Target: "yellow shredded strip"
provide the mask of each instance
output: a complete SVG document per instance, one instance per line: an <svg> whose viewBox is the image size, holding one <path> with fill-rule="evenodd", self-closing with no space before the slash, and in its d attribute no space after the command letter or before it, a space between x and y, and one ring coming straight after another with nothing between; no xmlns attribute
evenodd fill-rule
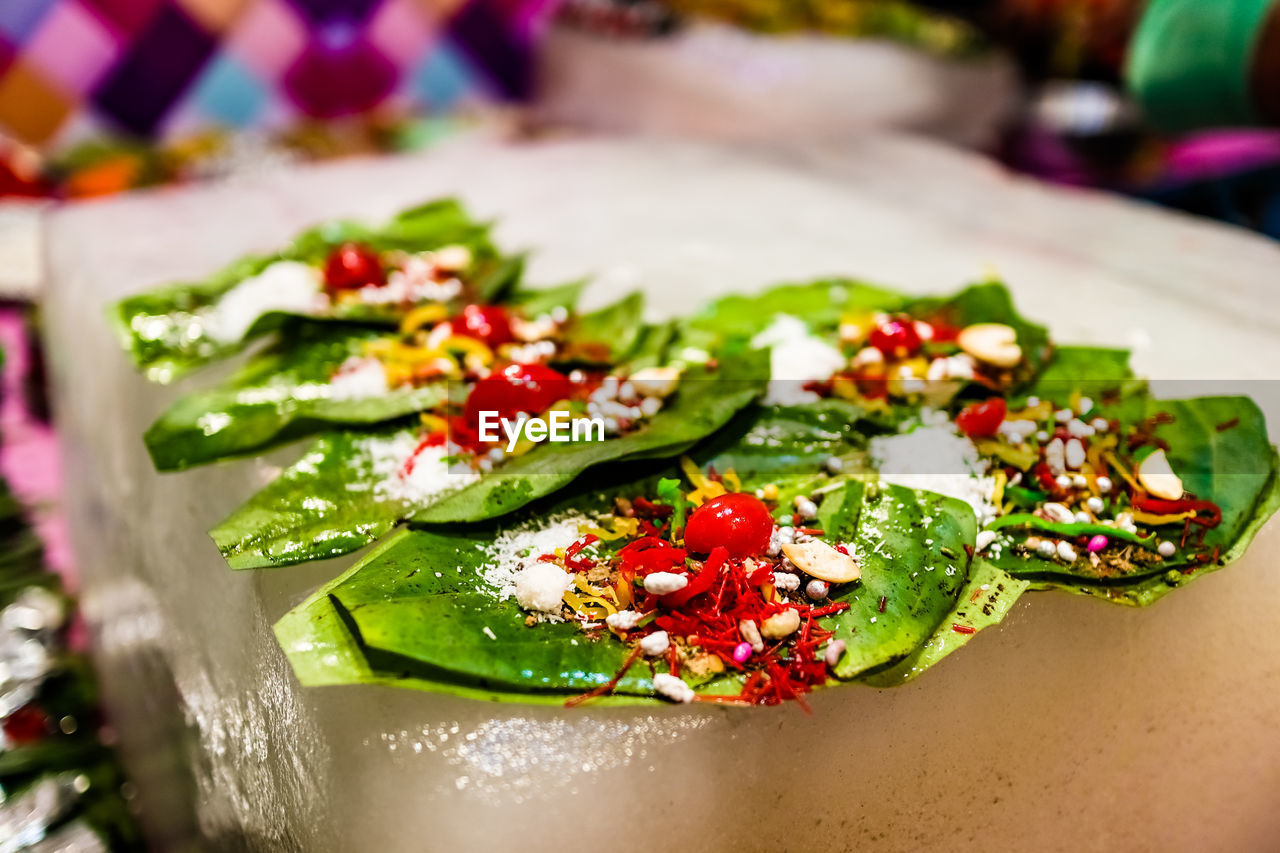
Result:
<svg viewBox="0 0 1280 853"><path fill-rule="evenodd" d="M614 584L615 599L619 610L629 608L633 600L631 584L621 577L619 577Z"/></svg>
<svg viewBox="0 0 1280 853"><path fill-rule="evenodd" d="M708 482L706 486L689 493L686 497L693 506L700 506L707 501L720 496L726 493L724 486L720 483L714 482Z"/></svg>
<svg viewBox="0 0 1280 853"><path fill-rule="evenodd" d="M605 541L612 541L626 537L633 537L637 535L639 526L639 520L634 518L621 518L613 517L598 525L588 525L580 528L580 534L592 534ZM603 525L607 523L612 530Z"/></svg>
<svg viewBox="0 0 1280 853"><path fill-rule="evenodd" d="M1107 451L1103 453L1103 457L1116 472L1136 491L1141 491L1138 485L1125 468L1119 461L1113 452Z"/></svg>
<svg viewBox="0 0 1280 853"><path fill-rule="evenodd" d="M687 457L682 457L680 463L681 469L695 489L686 496L690 503L694 506L700 506L706 501L724 494L726 490L722 483L712 481L706 477L693 461Z"/></svg>
<svg viewBox="0 0 1280 853"><path fill-rule="evenodd" d="M702 488L710 482L694 462L688 456L682 456L680 460L680 466L684 474L691 484L697 488Z"/></svg>
<svg viewBox="0 0 1280 853"><path fill-rule="evenodd" d="M727 485L729 490L735 492L741 491L742 487L740 479L734 470L730 467L723 475L723 480Z"/></svg>
<svg viewBox="0 0 1280 853"><path fill-rule="evenodd" d="M1195 511L1189 511L1181 513L1167 514L1158 514L1145 512L1141 510L1133 509L1132 514L1134 522L1152 525L1161 525L1181 522L1189 518L1193 518L1197 515Z"/></svg>
<svg viewBox="0 0 1280 853"><path fill-rule="evenodd" d="M1003 493L1007 479L1007 475L1003 469L997 469L994 475L994 484L992 494L991 504L997 506L1001 504L1003 497Z"/></svg>
<svg viewBox="0 0 1280 853"><path fill-rule="evenodd" d="M993 440L981 440L974 443L980 454L996 457L1008 464L1023 470L1029 469L1039 458L1037 453L1029 448L1021 449Z"/></svg>
<svg viewBox="0 0 1280 853"><path fill-rule="evenodd" d="M1053 406L1047 401L1043 401L1035 406L1025 408L1016 412L1010 412L1005 416L1009 420L1028 420L1041 421L1047 419L1053 412Z"/></svg>
<svg viewBox="0 0 1280 853"><path fill-rule="evenodd" d="M428 304L419 307L408 313L401 322L400 331L405 334L411 333L429 324L433 324L445 319L448 313L446 307L441 304Z"/></svg>
<svg viewBox="0 0 1280 853"><path fill-rule="evenodd" d="M428 433L447 431L447 422L443 417L428 413L423 413L420 417L422 425Z"/></svg>
<svg viewBox="0 0 1280 853"><path fill-rule="evenodd" d="M597 590L591 587L581 574L574 576L574 585L585 594L580 596L575 593L566 591L562 599L575 611L597 618L601 618L617 611L615 605L599 595Z"/></svg>
<svg viewBox="0 0 1280 853"><path fill-rule="evenodd" d="M479 356L487 363L491 363L494 358L493 351L486 345L477 339L458 335L451 335L440 344L440 349L447 351L455 351Z"/></svg>

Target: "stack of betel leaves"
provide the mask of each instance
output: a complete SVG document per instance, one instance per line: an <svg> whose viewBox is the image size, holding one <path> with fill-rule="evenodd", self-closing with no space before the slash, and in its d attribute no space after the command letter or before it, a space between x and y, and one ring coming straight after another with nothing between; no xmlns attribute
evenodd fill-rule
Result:
<svg viewBox="0 0 1280 853"><path fill-rule="evenodd" d="M279 621L276 633L303 684L382 683L491 699L535 702L709 701L772 705L839 682L903 684L1000 619L1026 590L1057 589L1142 606L1236 558L1280 502L1276 456L1257 405L1243 396L1160 401L1129 371L1126 351L1052 344L1045 329L1019 316L1001 283L980 283L949 297L914 297L850 280L826 280L719 299L687 318L649 325L639 294L590 313L574 309L579 285L537 289L520 282L520 259L503 256L457 203L442 200L400 215L381 231L343 223L309 230L278 255L239 262L205 283L170 287L115 306L126 347L153 378L162 380L270 337L227 383L179 399L145 435L157 467L167 471L248 454L311 435L297 462L211 532L233 568L279 566L349 553L382 538L378 547ZM536 430L558 414L598 426L557 443Z"/></svg>

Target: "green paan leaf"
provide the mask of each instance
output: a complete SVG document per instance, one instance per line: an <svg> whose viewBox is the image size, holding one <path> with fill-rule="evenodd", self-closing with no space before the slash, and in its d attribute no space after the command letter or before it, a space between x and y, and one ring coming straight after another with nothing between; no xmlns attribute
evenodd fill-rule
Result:
<svg viewBox="0 0 1280 853"><path fill-rule="evenodd" d="M1172 415L1173 422L1159 426L1155 434L1169 444L1168 459L1188 492L1218 505L1222 511L1222 523L1205 533L1205 549L1220 548L1220 563L1203 565L1182 549L1172 558L1142 564L1142 568L1125 575L1096 569L1083 557L1069 565L1005 550L991 561L1011 574L1036 581L1038 589L1057 585L1127 603L1149 603L1169 589L1216 569L1243 551L1244 546L1276 508L1277 456L1268 439L1263 415L1248 397L1200 398L1189 400L1157 400L1142 395L1121 402L1119 418L1128 425L1162 414ZM1181 539L1181 524L1158 530L1156 538ZM1191 573L1164 580L1170 571L1192 569Z"/></svg>
<svg viewBox="0 0 1280 853"><path fill-rule="evenodd" d="M374 668L356 637L350 616L332 593L347 586L361 567L357 566L323 587L280 619L274 627L275 634L301 684L308 687L359 684L391 686L459 696L471 699L557 705L562 704L564 696L488 689L455 678L451 673L422 664L410 658L373 653L382 668ZM375 554L398 548L410 531L403 530L390 537ZM604 697L596 702L610 705L627 705L646 700L635 697Z"/></svg>
<svg viewBox="0 0 1280 853"><path fill-rule="evenodd" d="M787 314L802 318L816 333L834 333L845 313L877 310L894 312L906 303L906 297L894 291L850 279L834 278L805 283L775 286L753 296L732 295L713 301L692 316L679 322L681 344L690 347L712 349L729 340L752 337L768 327L778 314Z"/></svg>
<svg viewBox="0 0 1280 853"><path fill-rule="evenodd" d="M861 580L832 593L832 600L850 603L850 610L823 621L848 647L833 671L838 679L849 679L901 661L922 645L949 613L968 575L969 559L965 546L971 546L975 537L975 520L971 507L959 500L897 486L853 481L842 491L829 494L820 508L819 521L831 541L853 542L861 565Z"/></svg>
<svg viewBox="0 0 1280 853"><path fill-rule="evenodd" d="M414 508L404 496L408 493L392 486L393 478L419 442L417 430L407 427L388 427L364 432L349 431L322 435L310 446L302 458L209 532L233 569L272 567L339 556L359 549L385 535ZM466 481L459 473L458 485Z"/></svg>
<svg viewBox="0 0 1280 853"><path fill-rule="evenodd" d="M208 363L241 351L248 342L281 328L294 309L266 310L235 339L219 339L210 333L208 319L233 287L260 273L276 261L295 261L311 265L322 264L330 250L347 241L364 242L379 251L400 250L418 252L455 244L467 246L473 253L473 264L466 276L482 301L495 301L518 280L524 260L501 256L489 241L487 225L474 222L456 200L441 200L402 213L378 230L355 222L329 222L304 232L278 253L241 258L202 282L170 285L122 300L109 311L122 343L137 365L154 381L167 382ZM395 324L403 310L396 306L370 306L359 303L336 303L327 310L303 312L314 318Z"/></svg>
<svg viewBox="0 0 1280 853"><path fill-rule="evenodd" d="M390 337L387 332L336 324L303 323L258 355L225 384L181 397L147 432L145 441L158 470L176 470L255 452L339 425L371 425L442 406L449 398L449 384L445 379L419 387L403 387L371 395L346 393L331 381L348 358L364 356L367 344ZM641 297L633 295L612 306L585 316L580 335L596 331L627 348L637 339L637 331L626 326L639 324ZM569 306L565 301L577 298L577 285L524 292L520 295L541 309ZM603 313L609 318L606 330L596 318ZM618 317L621 307L629 319Z"/></svg>
<svg viewBox="0 0 1280 853"><path fill-rule="evenodd" d="M1000 282L993 281L973 285L952 296L923 298L910 301L903 310L917 318L944 322L957 329L975 323L1001 323L1014 328L1026 365L1018 370L1017 377L1021 382L1029 381L1045 366L1050 356L1049 336L1045 327L1028 321L1017 312L1008 289Z"/></svg>
<svg viewBox="0 0 1280 853"><path fill-rule="evenodd" d="M588 690L608 681L624 662L630 649L614 640L590 640L574 625L563 623L526 626L525 617L513 601L499 602L482 577L480 569L492 559L488 550L504 527L491 525L482 528L401 531L330 588L329 599L368 658L377 661L379 670L400 667L433 681L442 678L477 688L524 692ZM619 693L651 694L647 668L640 667L622 680Z"/></svg>
<svg viewBox="0 0 1280 853"><path fill-rule="evenodd" d="M391 488L392 477L416 445L416 433L411 427L334 434L321 437L296 464L210 532L232 568L259 568L333 557L359 549L388 533L399 521L410 517L422 521L476 521L504 514L563 487L589 467L646 452L676 454L720 426L751 401L761 388L759 356L750 352L739 359L727 358L715 379L704 371L691 371L682 386L655 417L635 432L601 442L543 444L472 483L458 474L459 488L417 500L410 491Z"/></svg>
<svg viewBox="0 0 1280 853"><path fill-rule="evenodd" d="M563 487L588 467L640 454L673 456L723 426L738 411L757 398L763 387L767 369L764 354L750 351L723 354L715 371L702 366L690 368L681 379L680 386L656 415L636 431L603 442L543 444L503 465L490 475L413 513L413 521L431 523L480 520L504 514Z"/></svg>
<svg viewBox="0 0 1280 853"><path fill-rule="evenodd" d="M650 480L572 496L497 526L402 531L283 620L276 629L303 683L385 682L389 673L420 679L445 690L497 690L509 695L546 699L548 692L577 693L607 682L625 661L629 648L608 635L593 639L569 624L525 625L525 615L511 602L499 602L487 588L481 569L492 559L489 548L507 530L577 509L609 506L609 494L638 494L653 485ZM855 481L824 500L822 523L835 530L844 529L863 557L865 589L856 584L838 599L850 601L855 611L825 620L850 645L840 670L845 677L903 659L934 632L949 614L965 578L964 536L974 534L970 510L959 501L895 487L880 490ZM618 693L645 696L653 692L647 669L637 667L619 682ZM699 686L699 693L734 693L741 687L733 679L720 678ZM881 551L908 540L911 553L900 563L880 555ZM911 537L927 519L936 548ZM955 546L958 561L943 552ZM884 613L878 608L881 595L887 598Z"/></svg>
<svg viewBox="0 0 1280 853"><path fill-rule="evenodd" d="M1001 622L1029 585L1028 581L1017 579L978 557L972 563L970 576L951 609L923 644L905 658L890 667L862 676L859 680L873 687L894 687L914 679L968 642L977 632Z"/></svg>
<svg viewBox="0 0 1280 853"><path fill-rule="evenodd" d="M814 474L821 472L832 458L840 459L843 466L860 466L867 439L856 426L864 411L856 404L842 399L832 398L795 406L767 406L758 404L747 407L700 446L700 453L714 460L718 470L733 469L743 479L767 481L774 477L803 473Z"/></svg>
<svg viewBox="0 0 1280 853"><path fill-rule="evenodd" d="M158 470L178 470L240 455L261 452L273 446L340 424L372 424L435 408L448 400L448 386L444 380L419 387L406 387L371 396L347 396L331 380L346 359L363 356L366 343L387 338L384 332L312 324L303 326L256 357L225 384L187 395L176 401L146 433L145 442Z"/></svg>
<svg viewBox="0 0 1280 853"><path fill-rule="evenodd" d="M641 293L635 292L614 303L596 311L571 319L565 334L566 354L557 361L572 363L609 364L624 359L636 345L644 325L641 318L644 310L644 299Z"/></svg>

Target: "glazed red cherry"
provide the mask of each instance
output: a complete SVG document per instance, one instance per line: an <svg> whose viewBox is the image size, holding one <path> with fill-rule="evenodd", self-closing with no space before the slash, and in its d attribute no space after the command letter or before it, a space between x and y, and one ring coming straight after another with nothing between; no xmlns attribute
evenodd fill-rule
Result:
<svg viewBox="0 0 1280 853"><path fill-rule="evenodd" d="M380 286L386 283L386 274L379 256L372 248L359 243L344 243L331 253L327 260L324 273L326 289L336 291L357 289L369 285Z"/></svg>
<svg viewBox="0 0 1280 853"><path fill-rule="evenodd" d="M477 339L491 348L514 340L509 316L505 310L498 306L472 304L465 307L462 314L450 320L450 325L454 334Z"/></svg>
<svg viewBox="0 0 1280 853"><path fill-rule="evenodd" d="M869 336L869 343L888 357L897 358L905 358L917 352L921 346L921 340L914 323L909 317L888 319L872 330Z"/></svg>
<svg viewBox="0 0 1280 853"><path fill-rule="evenodd" d="M684 543L687 549L695 553L706 554L718 546L724 546L730 557L743 558L759 554L767 549L773 528L773 520L765 504L752 495L743 493L729 493L712 499L695 509L688 519L684 535Z"/></svg>
<svg viewBox="0 0 1280 853"><path fill-rule="evenodd" d="M520 413L539 414L556 402L569 397L571 386L567 377L548 367L538 364L510 364L476 383L468 397L464 409L464 417L469 428L478 429L480 412L497 412L498 417L512 419Z"/></svg>
<svg viewBox="0 0 1280 853"><path fill-rule="evenodd" d="M983 402L972 404L961 411L956 418L956 426L968 436L974 438L987 438L995 436L1007 413L1006 401L1002 398L996 397Z"/></svg>

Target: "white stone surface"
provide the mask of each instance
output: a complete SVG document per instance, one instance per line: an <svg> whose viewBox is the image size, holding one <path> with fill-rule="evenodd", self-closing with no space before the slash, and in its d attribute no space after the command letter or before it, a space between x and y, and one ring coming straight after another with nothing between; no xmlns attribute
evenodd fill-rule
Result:
<svg viewBox="0 0 1280 853"><path fill-rule="evenodd" d="M1270 525L1241 563L1140 612L1057 594L1026 595L1008 620L914 684L888 692L852 687L814 696L812 717L793 707L747 711L699 707L599 711L492 705L382 688L298 689L268 626L345 561L255 574L228 571L204 532L297 452L166 476L152 472L139 436L177 391L149 386L131 372L101 318L107 300L178 276L198 276L245 251L272 247L300 226L331 215L378 217L433 195L458 192L482 215L500 216L507 245L537 247L531 275L547 282L595 271L594 304L622 287L645 286L655 314L683 311L710 294L828 273L855 273L917 291L946 290L993 268L1007 275L1025 312L1050 322L1059 339L1135 345L1138 368L1166 378L1272 380L1280 362L1280 247L1237 231L1092 194L1046 189L1009 176L985 162L910 140L870 137L800 159L656 143L566 142L519 148L455 145L420 158L352 162L232 187L155 192L66 208L49 222L51 356L65 437L74 531L108 696L153 829L170 846L189 831L203 833L206 844L276 850L651 849L658 834L698 850L1260 850L1275 846L1280 775L1279 525Z"/></svg>

